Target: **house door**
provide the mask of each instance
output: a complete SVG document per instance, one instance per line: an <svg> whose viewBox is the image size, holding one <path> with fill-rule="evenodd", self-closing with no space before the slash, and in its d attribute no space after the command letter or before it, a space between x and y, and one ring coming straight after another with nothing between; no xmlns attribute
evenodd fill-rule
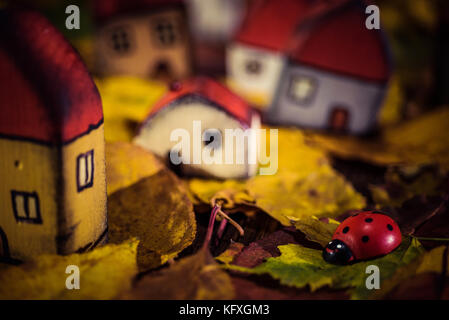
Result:
<svg viewBox="0 0 449 320"><path fill-rule="evenodd" d="M172 72L170 64L166 61L160 61L150 72L150 77L158 80L167 82L175 80L173 78L173 72Z"/></svg>
<svg viewBox="0 0 449 320"><path fill-rule="evenodd" d="M342 107L335 107L337 108L333 108L329 119L329 127L332 131L337 132L345 132L347 129L349 121L349 114L348 110Z"/></svg>
<svg viewBox="0 0 449 320"><path fill-rule="evenodd" d="M8 242L6 236L6 235L0 227L0 257L7 258L9 257L9 251Z"/></svg>

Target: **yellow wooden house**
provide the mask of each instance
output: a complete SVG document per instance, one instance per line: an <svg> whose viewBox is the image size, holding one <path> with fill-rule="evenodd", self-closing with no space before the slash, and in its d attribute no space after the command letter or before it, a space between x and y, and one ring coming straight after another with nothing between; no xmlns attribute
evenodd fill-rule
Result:
<svg viewBox="0 0 449 320"><path fill-rule="evenodd" d="M18 259L22 260L45 253L65 254L84 251L103 243L107 237L107 225L104 140L102 105L95 85L80 57L59 32L38 12L8 8L0 11L0 108L0 255L2 260Z"/></svg>

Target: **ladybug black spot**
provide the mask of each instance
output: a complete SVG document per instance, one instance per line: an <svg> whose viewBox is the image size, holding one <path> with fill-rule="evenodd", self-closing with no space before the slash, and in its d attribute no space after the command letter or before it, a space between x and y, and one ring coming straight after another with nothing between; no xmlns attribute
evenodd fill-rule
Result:
<svg viewBox="0 0 449 320"><path fill-rule="evenodd" d="M343 233L347 233L349 231L349 227L347 225L342 231Z"/></svg>
<svg viewBox="0 0 449 320"><path fill-rule="evenodd" d="M365 235L365 236L362 237L362 242L366 243L367 242L369 241L369 237Z"/></svg>
<svg viewBox="0 0 449 320"><path fill-rule="evenodd" d="M388 230L392 231L393 230L393 226L391 224L387 224L387 226Z"/></svg>
<svg viewBox="0 0 449 320"><path fill-rule="evenodd" d="M370 223L374 220L371 218L367 218L366 217L365 222Z"/></svg>

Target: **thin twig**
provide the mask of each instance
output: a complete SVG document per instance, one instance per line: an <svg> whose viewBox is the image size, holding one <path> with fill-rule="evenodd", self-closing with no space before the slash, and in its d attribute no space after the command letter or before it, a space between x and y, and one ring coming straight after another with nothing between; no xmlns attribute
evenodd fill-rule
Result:
<svg viewBox="0 0 449 320"><path fill-rule="evenodd" d="M235 221L232 219L225 213L220 209L222 208L218 208L218 212L217 213L232 224L239 232L242 237L244 235L244 231L242 227Z"/></svg>

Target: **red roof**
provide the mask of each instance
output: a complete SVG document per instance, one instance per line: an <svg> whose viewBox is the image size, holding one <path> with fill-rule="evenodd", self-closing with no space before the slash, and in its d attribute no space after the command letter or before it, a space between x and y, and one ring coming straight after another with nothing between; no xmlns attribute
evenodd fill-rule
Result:
<svg viewBox="0 0 449 320"><path fill-rule="evenodd" d="M174 5L182 5L184 0L94 0L94 14L96 22L102 23L111 18L122 15L127 14L134 14L156 9L163 7Z"/></svg>
<svg viewBox="0 0 449 320"><path fill-rule="evenodd" d="M210 101L210 102L219 107L235 118L246 127L250 127L252 118L254 111L245 101L223 85L210 78L202 77L195 78L173 84L170 91L157 102L152 109L148 117L150 117L177 100L184 97L191 96L199 96Z"/></svg>
<svg viewBox="0 0 449 320"><path fill-rule="evenodd" d="M323 17L311 29L305 28L299 30L306 33L304 42L298 44L298 48L292 52L291 59L300 63L313 66L329 71L348 75L368 80L384 82L388 80L390 73L389 57L387 44L381 31L374 29L370 30L365 27L366 14L364 13L365 7L361 1L352 2L339 8Z"/></svg>
<svg viewBox="0 0 449 320"><path fill-rule="evenodd" d="M270 50L281 51L285 50L297 26L306 13L308 8L311 6L312 1L308 0L254 0L252 5L237 34L235 40L244 43L255 46L263 47Z"/></svg>
<svg viewBox="0 0 449 320"><path fill-rule="evenodd" d="M102 123L103 117L101 101L96 87L85 66L76 52L64 38L61 33L54 28L47 19L38 13L33 11L13 9L5 9L0 12L0 84L0 135L18 139L26 139L44 143L56 144L68 142L87 132Z"/></svg>

